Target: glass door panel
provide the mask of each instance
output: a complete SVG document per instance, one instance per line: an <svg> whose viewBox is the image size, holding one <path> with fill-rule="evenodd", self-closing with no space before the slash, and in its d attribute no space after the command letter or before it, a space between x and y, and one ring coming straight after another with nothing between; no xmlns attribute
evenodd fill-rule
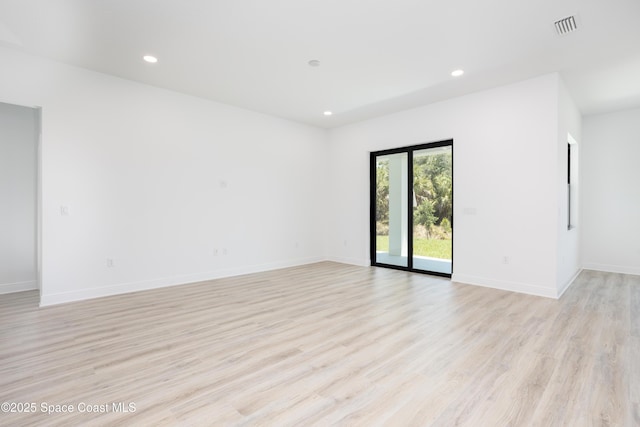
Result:
<svg viewBox="0 0 640 427"><path fill-rule="evenodd" d="M452 159L452 145L413 151L413 205L412 262L414 270L448 274L452 274L452 222L453 218Z"/></svg>
<svg viewBox="0 0 640 427"><path fill-rule="evenodd" d="M404 267L408 267L408 202L408 152L393 154L375 156L375 263L384 264Z"/></svg>

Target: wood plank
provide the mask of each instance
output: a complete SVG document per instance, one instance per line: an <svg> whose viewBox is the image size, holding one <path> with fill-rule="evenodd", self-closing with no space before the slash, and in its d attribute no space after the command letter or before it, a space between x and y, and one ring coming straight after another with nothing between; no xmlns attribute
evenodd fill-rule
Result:
<svg viewBox="0 0 640 427"><path fill-rule="evenodd" d="M629 275L625 276L625 281L629 287L630 313L630 335L637 338L640 338L640 276Z"/></svg>
<svg viewBox="0 0 640 427"><path fill-rule="evenodd" d="M584 270L560 301L453 283L444 279L397 271L324 262L317 264L38 309L38 292L32 291L0 296L0 401L60 404L135 402L136 413L0 414L0 425L144 424L149 425L364 425L433 426L468 425L640 425L640 277Z"/></svg>

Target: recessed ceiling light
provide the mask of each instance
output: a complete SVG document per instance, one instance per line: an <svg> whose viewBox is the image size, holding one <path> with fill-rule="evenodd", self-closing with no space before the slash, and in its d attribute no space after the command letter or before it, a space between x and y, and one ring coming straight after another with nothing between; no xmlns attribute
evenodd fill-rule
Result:
<svg viewBox="0 0 640 427"><path fill-rule="evenodd" d="M465 72L461 69L456 69L458 70L454 70L451 74L452 76L457 77L462 76L464 73Z"/></svg>
<svg viewBox="0 0 640 427"><path fill-rule="evenodd" d="M323 114L326 116L331 116L333 113L330 111L325 111Z"/></svg>
<svg viewBox="0 0 640 427"><path fill-rule="evenodd" d="M155 56L149 55L145 55L144 57L143 55L143 60L149 63L157 63L158 61L158 60Z"/></svg>
<svg viewBox="0 0 640 427"><path fill-rule="evenodd" d="M313 60L308 61L308 65L312 67L319 67L320 65L320 61L315 59Z"/></svg>

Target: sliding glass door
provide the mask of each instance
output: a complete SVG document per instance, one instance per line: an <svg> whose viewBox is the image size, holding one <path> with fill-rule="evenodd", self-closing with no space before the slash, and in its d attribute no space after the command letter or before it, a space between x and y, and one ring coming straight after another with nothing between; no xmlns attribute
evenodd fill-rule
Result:
<svg viewBox="0 0 640 427"><path fill-rule="evenodd" d="M371 153L371 261L373 265L448 276L452 275L453 199L453 164L452 141L445 141Z"/></svg>
<svg viewBox="0 0 640 427"><path fill-rule="evenodd" d="M452 145L418 150L413 151L413 247L412 256L414 269L419 270L447 274L452 274L452 222L453 218L452 189Z"/></svg>
<svg viewBox="0 0 640 427"><path fill-rule="evenodd" d="M375 223L376 228L375 239L376 249L374 257L376 263L405 267L408 267L408 231L409 227L408 220L408 154L405 152L378 156L375 160L376 186Z"/></svg>

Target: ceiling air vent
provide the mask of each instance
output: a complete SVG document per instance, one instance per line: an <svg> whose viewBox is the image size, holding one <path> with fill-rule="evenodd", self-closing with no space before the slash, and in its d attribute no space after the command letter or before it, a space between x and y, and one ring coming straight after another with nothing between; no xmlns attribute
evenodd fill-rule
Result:
<svg viewBox="0 0 640 427"><path fill-rule="evenodd" d="M558 35L562 36L568 34L577 30L577 26L576 21L574 16L570 16L563 19L559 20L555 22L555 28Z"/></svg>

